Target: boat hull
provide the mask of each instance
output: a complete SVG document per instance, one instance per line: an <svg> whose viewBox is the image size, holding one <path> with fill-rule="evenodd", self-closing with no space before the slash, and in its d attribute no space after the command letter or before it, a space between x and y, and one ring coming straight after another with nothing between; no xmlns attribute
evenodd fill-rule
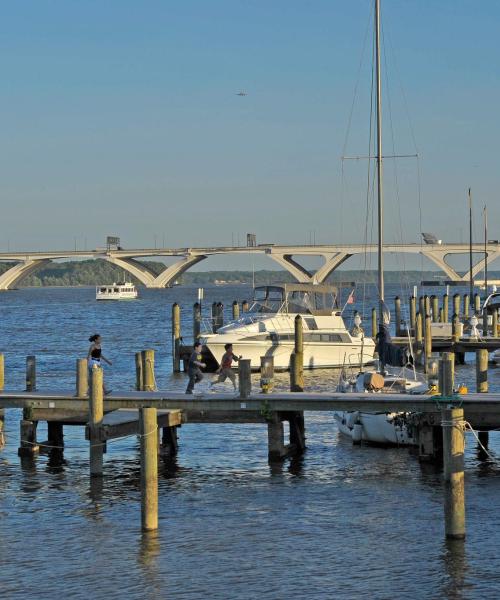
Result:
<svg viewBox="0 0 500 600"><path fill-rule="evenodd" d="M414 438L412 428L408 426L405 413L357 413L341 411L333 413L340 433L354 440L354 425L357 423L361 425L361 441L374 444L386 446L411 446L416 445L416 439Z"/></svg>

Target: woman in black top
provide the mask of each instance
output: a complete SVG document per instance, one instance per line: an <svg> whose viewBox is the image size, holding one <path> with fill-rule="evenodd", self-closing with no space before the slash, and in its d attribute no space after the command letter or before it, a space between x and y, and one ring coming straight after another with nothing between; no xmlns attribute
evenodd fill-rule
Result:
<svg viewBox="0 0 500 600"><path fill-rule="evenodd" d="M102 361L105 361L107 364L112 365L112 362L105 357L102 353L101 342L101 336L98 334L94 334L88 339L91 343L89 349L87 359L88 359L89 377L89 381L90 379L91 371L94 365L97 366L102 367ZM112 390L107 390L104 386L104 393L109 394Z"/></svg>

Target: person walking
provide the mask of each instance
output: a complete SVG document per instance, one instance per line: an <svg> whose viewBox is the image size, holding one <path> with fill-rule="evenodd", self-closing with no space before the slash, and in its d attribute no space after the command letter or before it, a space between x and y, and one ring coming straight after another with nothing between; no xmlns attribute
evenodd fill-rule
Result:
<svg viewBox="0 0 500 600"><path fill-rule="evenodd" d="M201 382L203 378L203 374L200 369L200 367L205 369L206 365L202 360L202 356L201 352L202 348L202 344L199 342L194 343L194 349L190 357L188 365L188 370L189 380L187 388L185 394L193 394L195 383Z"/></svg>
<svg viewBox="0 0 500 600"><path fill-rule="evenodd" d="M215 384L224 382L228 378L230 379L233 385L235 391L237 391L236 379L236 375L232 368L232 362L234 361L238 362L242 357L240 356L236 356L233 352L233 347L231 343L227 343L224 347L226 351L222 357L220 366L216 371L219 377L210 384L211 389Z"/></svg>
<svg viewBox="0 0 500 600"><path fill-rule="evenodd" d="M99 334L94 334L89 338L89 342L91 342L87 356L89 373L89 382L90 384L91 371L94 366L102 367L102 360L111 366L112 362L105 357L102 353L102 349L101 345L102 339ZM107 396L107 394L111 393L112 389L107 389L104 385L104 392Z"/></svg>

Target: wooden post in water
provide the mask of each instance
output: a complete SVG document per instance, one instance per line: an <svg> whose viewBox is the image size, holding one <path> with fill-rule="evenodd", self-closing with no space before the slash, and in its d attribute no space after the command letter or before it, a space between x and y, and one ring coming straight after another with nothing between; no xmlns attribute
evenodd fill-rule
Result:
<svg viewBox="0 0 500 600"><path fill-rule="evenodd" d="M459 332L460 324L459 317L457 313L454 313L452 317L452 341L457 344L460 340L460 336Z"/></svg>
<svg viewBox="0 0 500 600"><path fill-rule="evenodd" d="M141 352L142 365L143 381L143 391L156 391L155 375L154 371L155 365L155 351L152 349L146 349Z"/></svg>
<svg viewBox="0 0 500 600"><path fill-rule="evenodd" d="M5 443L4 427L5 415L5 410L0 408L0 447L3 447ZM3 391L4 387L4 355L0 353L0 391Z"/></svg>
<svg viewBox="0 0 500 600"><path fill-rule="evenodd" d="M281 460L286 454L286 449L284 443L284 430L283 423L276 412L267 420L268 432L268 457L270 462L277 460Z"/></svg>
<svg viewBox="0 0 500 600"><path fill-rule="evenodd" d="M195 302L193 306L193 344L197 342L195 341L199 338L201 329L201 305L199 302ZM213 332L215 333L215 329Z"/></svg>
<svg viewBox="0 0 500 600"><path fill-rule="evenodd" d="M36 357L31 355L26 357L26 392L32 392L36 391Z"/></svg>
<svg viewBox="0 0 500 600"><path fill-rule="evenodd" d="M158 441L157 408L140 408L140 444L141 466L141 520L142 530L147 531L158 529L158 452L157 447Z"/></svg>
<svg viewBox="0 0 500 600"><path fill-rule="evenodd" d="M444 320L442 322L446 323L449 322L449 298L448 294L444 294L443 297L442 310L443 308L443 316Z"/></svg>
<svg viewBox="0 0 500 600"><path fill-rule="evenodd" d="M136 391L142 391L144 388L143 364L142 357L142 352L136 352L135 355L136 379Z"/></svg>
<svg viewBox="0 0 500 600"><path fill-rule="evenodd" d="M439 301L437 296L436 295L432 295L430 299L431 303L431 309L432 321L434 322L438 322L439 320Z"/></svg>
<svg viewBox="0 0 500 600"><path fill-rule="evenodd" d="M413 335L415 335L416 323L416 300L415 296L411 296L410 299L410 329Z"/></svg>
<svg viewBox="0 0 500 600"><path fill-rule="evenodd" d="M427 295L424 296L425 315L425 316L429 315L430 317L431 313L431 306L430 297Z"/></svg>
<svg viewBox="0 0 500 600"><path fill-rule="evenodd" d="M224 323L224 305L220 302L219 302L216 307L217 321L217 330L218 330L223 327Z"/></svg>
<svg viewBox="0 0 500 600"><path fill-rule="evenodd" d="M474 296L474 312L477 314L479 314L481 310L481 302L480 295L479 293L475 293Z"/></svg>
<svg viewBox="0 0 500 600"><path fill-rule="evenodd" d="M485 309L483 312L483 320L482 327L483 337L487 337L488 335L488 328L489 330L488 321L488 313Z"/></svg>
<svg viewBox="0 0 500 600"><path fill-rule="evenodd" d="M240 359L238 363L239 381L239 392L240 398L248 398L251 393L251 359Z"/></svg>
<svg viewBox="0 0 500 600"><path fill-rule="evenodd" d="M439 362L439 390L442 397L447 397L449 398L453 396L454 378L454 353L450 352L444 352Z"/></svg>
<svg viewBox="0 0 500 600"><path fill-rule="evenodd" d="M419 311L422 316L422 319L424 319L426 313L425 310L425 300L424 296L420 296L419 299Z"/></svg>
<svg viewBox="0 0 500 600"><path fill-rule="evenodd" d="M302 392L304 387L303 370L303 324L301 315L296 315L294 322L294 339L295 343L294 350L290 358L290 390L293 392Z"/></svg>
<svg viewBox="0 0 500 600"><path fill-rule="evenodd" d="M377 312L376 308L372 308L371 319L371 324L372 338L375 340L377 333L378 329L377 328Z"/></svg>
<svg viewBox="0 0 500 600"><path fill-rule="evenodd" d="M274 360L273 356L262 356L260 359L261 364L261 368L260 370L261 374L260 385L262 393L268 393L272 392L273 387L274 369Z"/></svg>
<svg viewBox="0 0 500 600"><path fill-rule="evenodd" d="M244 300L242 303L242 312L248 312L249 308L249 304L247 300Z"/></svg>
<svg viewBox="0 0 500 600"><path fill-rule="evenodd" d="M453 296L453 314L459 316L460 314L460 294L456 293Z"/></svg>
<svg viewBox="0 0 500 600"><path fill-rule="evenodd" d="M239 319L240 313L240 309L239 304L237 300L234 300L232 304L232 319L235 320Z"/></svg>
<svg viewBox="0 0 500 600"><path fill-rule="evenodd" d="M498 336L498 313L496 309L494 309L492 315L492 336L495 338L499 337Z"/></svg>
<svg viewBox="0 0 500 600"><path fill-rule="evenodd" d="M476 352L476 391L479 393L488 393L488 349L477 349Z"/></svg>
<svg viewBox="0 0 500 600"><path fill-rule="evenodd" d="M176 373L180 372L180 356L181 334L181 318L180 307L177 302L172 305L172 347L173 367L173 371Z"/></svg>
<svg viewBox="0 0 500 600"><path fill-rule="evenodd" d="M441 323L445 323L445 316L443 307L442 306L439 310L439 322Z"/></svg>
<svg viewBox="0 0 500 600"><path fill-rule="evenodd" d="M395 333L396 337L400 336L401 334L401 301L399 296L396 296L394 301L395 303Z"/></svg>
<svg viewBox="0 0 500 600"><path fill-rule="evenodd" d="M427 314L425 317L424 335L425 355L425 372L428 372L428 364L430 360L432 353L432 339L431 320L431 316Z"/></svg>
<svg viewBox="0 0 500 600"><path fill-rule="evenodd" d="M76 359L76 396L80 398L86 397L88 393L88 388L89 384L88 379L88 362L86 358Z"/></svg>
<svg viewBox="0 0 500 600"><path fill-rule="evenodd" d="M423 364L425 358L423 348L423 330L422 315L419 311L416 316L415 338L416 346L416 353L417 363L421 365Z"/></svg>
<svg viewBox="0 0 500 600"><path fill-rule="evenodd" d="M443 467L445 500L444 504L445 512L445 534L447 539L465 539L465 511L464 478L464 452L465 442L463 414L463 408L447 408L442 411L443 449Z"/></svg>
<svg viewBox="0 0 500 600"><path fill-rule="evenodd" d="M101 367L93 366L90 372L90 391L89 414L89 430L90 452L90 473L91 477L102 476L103 472L103 458L104 444L100 439L100 432L103 416L103 371Z"/></svg>
<svg viewBox="0 0 500 600"><path fill-rule="evenodd" d="M463 297L463 313L465 318L468 318L469 316L469 307L470 301L469 296L468 294L464 294Z"/></svg>

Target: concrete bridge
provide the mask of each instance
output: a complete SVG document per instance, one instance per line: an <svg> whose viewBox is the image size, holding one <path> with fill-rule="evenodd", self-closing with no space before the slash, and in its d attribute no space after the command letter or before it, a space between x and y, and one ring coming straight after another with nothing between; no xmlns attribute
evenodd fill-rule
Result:
<svg viewBox="0 0 500 600"><path fill-rule="evenodd" d="M0 262L12 262L13 266L0 276L0 291L16 287L24 278L47 265L53 260L98 258L103 259L127 271L147 287L152 288L168 287L183 273L196 264L212 255L229 254L265 254L290 273L297 281L307 283L321 283L336 269L353 255L377 252L377 246L360 244L344 245L283 245L264 244L250 247L232 247L129 249L100 249L85 251L18 252L0 253ZM452 255L469 255L469 244L457 243L449 244L384 244L384 253L421 254L440 268L451 282L469 281L469 271L461 275L445 260ZM178 259L159 274L154 273L142 259L153 257L173 257ZM484 244L473 244L473 251L478 260L472 270L473 277L484 269ZM310 271L299 263L300 257L321 257L325 262L314 272ZM486 248L489 264L500 257L500 243L489 243Z"/></svg>

